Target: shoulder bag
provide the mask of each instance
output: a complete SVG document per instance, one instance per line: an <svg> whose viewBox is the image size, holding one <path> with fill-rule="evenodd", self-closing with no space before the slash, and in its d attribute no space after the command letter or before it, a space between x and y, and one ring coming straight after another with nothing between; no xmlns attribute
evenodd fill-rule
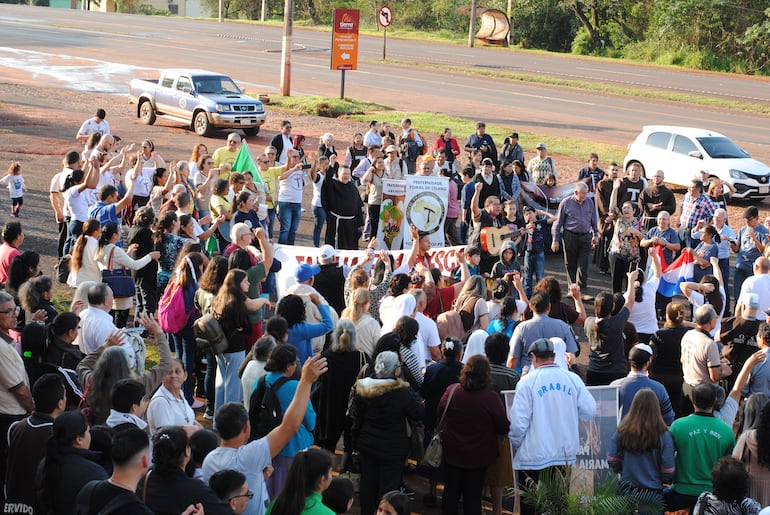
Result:
<svg viewBox="0 0 770 515"><path fill-rule="evenodd" d="M116 270L112 270L112 265L115 248L113 245L108 261L107 269L102 270L102 281L110 286L115 298L124 298L133 297L136 293L136 288L135 283L130 271L123 267Z"/></svg>
<svg viewBox="0 0 770 515"><path fill-rule="evenodd" d="M431 439L424 453L422 464L429 467L436 468L442 464L443 460L443 440L442 433L444 421L453 396L456 390L461 386L458 382L451 391L449 395L448 400L441 418L436 428L435 433Z"/></svg>

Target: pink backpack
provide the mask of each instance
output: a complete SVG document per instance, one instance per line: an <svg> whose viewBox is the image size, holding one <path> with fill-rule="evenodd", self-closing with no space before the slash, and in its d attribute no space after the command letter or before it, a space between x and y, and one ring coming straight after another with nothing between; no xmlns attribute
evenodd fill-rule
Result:
<svg viewBox="0 0 770 515"><path fill-rule="evenodd" d="M186 311L185 307L184 292L182 287L172 282L168 285L159 302L158 311L158 321L162 330L167 333L175 334L181 331L185 326L189 320L192 313Z"/></svg>

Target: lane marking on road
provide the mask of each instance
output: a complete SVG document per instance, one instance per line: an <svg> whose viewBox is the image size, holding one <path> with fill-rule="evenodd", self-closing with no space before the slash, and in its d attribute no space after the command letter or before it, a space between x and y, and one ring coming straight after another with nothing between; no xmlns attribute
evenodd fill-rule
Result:
<svg viewBox="0 0 770 515"><path fill-rule="evenodd" d="M581 70L596 72L617 74L634 76L645 77L650 76L647 74L625 72L599 69L583 67L576 67L576 69Z"/></svg>
<svg viewBox="0 0 770 515"><path fill-rule="evenodd" d="M27 50L23 50L7 47L0 47L0 66L18 70L28 73L35 79L41 76L51 78L63 83L66 88L75 90L121 94L127 93L127 86L131 79L137 76L140 71L154 70L149 68L89 58Z"/></svg>

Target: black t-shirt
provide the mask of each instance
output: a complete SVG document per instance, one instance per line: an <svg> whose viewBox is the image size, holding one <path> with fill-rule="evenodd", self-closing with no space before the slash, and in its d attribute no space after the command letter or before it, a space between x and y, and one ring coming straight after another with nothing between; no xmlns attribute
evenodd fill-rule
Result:
<svg viewBox="0 0 770 515"><path fill-rule="evenodd" d="M104 480L97 483L92 489L89 487L90 483L83 488L77 498L76 505L86 504L90 492L90 500L88 513L97 514L106 507L115 498L113 505L118 509L110 509L110 515L154 515L152 511L144 505L135 493L111 484L108 480Z"/></svg>
<svg viewBox="0 0 770 515"><path fill-rule="evenodd" d="M136 243L138 247L134 257L136 259L140 259L155 249L152 237L153 234L150 228L134 226L130 230L128 236L128 245ZM149 264L142 268L134 272L134 276L138 284L142 284L145 280L152 283L157 282L157 260L151 260Z"/></svg>

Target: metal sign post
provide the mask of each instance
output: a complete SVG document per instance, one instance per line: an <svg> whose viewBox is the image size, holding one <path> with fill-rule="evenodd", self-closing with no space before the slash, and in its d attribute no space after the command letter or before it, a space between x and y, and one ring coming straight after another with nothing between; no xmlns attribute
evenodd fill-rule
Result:
<svg viewBox="0 0 770 515"><path fill-rule="evenodd" d="M378 20L379 24L383 27L383 46L382 59L385 60L386 58L386 41L387 27L389 27L392 22L392 13L390 8L386 4L379 9L378 14Z"/></svg>
<svg viewBox="0 0 770 515"><path fill-rule="evenodd" d="M335 9L333 19L331 69L334 70L342 71L341 80L341 91L340 98L344 98L344 92L345 70L357 70L358 46L358 40L360 20L360 11L353 9Z"/></svg>

